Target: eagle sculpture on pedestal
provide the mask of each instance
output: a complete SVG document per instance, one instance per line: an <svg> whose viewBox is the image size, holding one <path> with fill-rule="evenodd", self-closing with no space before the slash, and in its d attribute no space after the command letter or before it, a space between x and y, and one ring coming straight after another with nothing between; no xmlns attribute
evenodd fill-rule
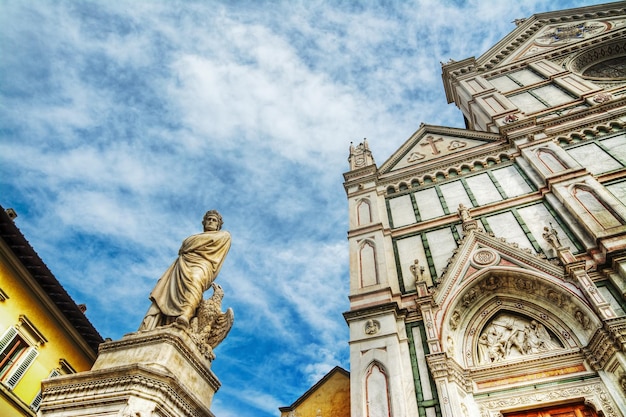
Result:
<svg viewBox="0 0 626 417"><path fill-rule="evenodd" d="M234 313L231 307L225 312L221 312L221 304L224 294L220 284L212 283L213 295L208 299L203 299L200 303L197 309L195 318L190 323L193 337L201 351L212 361L215 357L213 349L222 342L229 332L232 327L234 320Z"/></svg>

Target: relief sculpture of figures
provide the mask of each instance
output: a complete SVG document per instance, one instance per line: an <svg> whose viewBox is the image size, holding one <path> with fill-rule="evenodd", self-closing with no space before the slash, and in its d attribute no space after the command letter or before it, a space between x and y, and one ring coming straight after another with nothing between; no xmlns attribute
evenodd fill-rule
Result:
<svg viewBox="0 0 626 417"><path fill-rule="evenodd" d="M547 329L540 323L536 320L530 320L521 317L505 314L492 321L485 329L480 336L478 342L478 352L481 365L517 357L532 354L555 350L562 347L558 342L554 340Z"/></svg>
<svg viewBox="0 0 626 417"><path fill-rule="evenodd" d="M152 302L140 327L140 331L149 330L176 322L184 327L188 327L191 319L195 317L197 308L203 300L203 293L211 287L219 272L231 245L231 237L229 233L221 230L223 222L221 215L215 209L206 213L203 219L204 232L189 237L184 240L178 253L178 257L160 278L150 295Z"/></svg>

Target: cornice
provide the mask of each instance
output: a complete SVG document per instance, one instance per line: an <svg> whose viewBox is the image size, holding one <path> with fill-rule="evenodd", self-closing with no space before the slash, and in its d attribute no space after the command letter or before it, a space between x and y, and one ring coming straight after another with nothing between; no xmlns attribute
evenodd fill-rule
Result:
<svg viewBox="0 0 626 417"><path fill-rule="evenodd" d="M405 316L409 312L405 309L400 307L397 302L390 302L383 304L379 304L362 308L355 310L351 310L343 313L344 318L348 324L351 321L362 319L368 317L379 315L385 313L393 312L397 317Z"/></svg>
<svg viewBox="0 0 626 417"><path fill-rule="evenodd" d="M345 182L344 185L359 179L370 176L375 176L377 172L377 168L375 164L367 166L355 170L349 171L343 174Z"/></svg>
<svg viewBox="0 0 626 417"><path fill-rule="evenodd" d="M348 238L353 238L357 237L361 235L367 234L380 231L384 231L384 227L382 223L376 223L368 225L359 227L348 231Z"/></svg>
<svg viewBox="0 0 626 417"><path fill-rule="evenodd" d="M545 121L536 123L543 127L546 132L554 135L560 133L559 130L570 130L574 127L579 128L583 128L597 124L603 121L615 122L616 114L612 111L626 106L626 96L624 97L611 100L605 103L596 105L580 112ZM626 108L622 110L626 116ZM586 123L579 124L582 120ZM575 124L571 122L579 122Z"/></svg>
<svg viewBox="0 0 626 417"><path fill-rule="evenodd" d="M579 364L584 360L584 356L580 350L560 350L549 354L550 355L537 356L533 358L526 358L522 361L516 360L512 360L493 363L476 367L470 370L472 380L478 381L482 379L486 380L505 375L508 376L529 373L531 369L544 370L547 366L556 368L560 365L564 367L570 364Z"/></svg>
<svg viewBox="0 0 626 417"><path fill-rule="evenodd" d="M79 398L83 401L101 407L107 402L113 402L120 398L113 394L126 394L137 391L137 387L141 387L141 397L158 399L159 403L170 402L187 417L214 417L204 403L182 389L176 378L168 373L161 372L140 364L133 364L127 366L111 369L68 375L64 375L44 381L42 391L46 399L41 409L44 413L55 410L68 408L67 399L73 397Z"/></svg>
<svg viewBox="0 0 626 417"><path fill-rule="evenodd" d="M140 346L143 346L166 343L176 348L187 361L204 378L217 390L220 386L220 382L210 370L210 360L197 349L195 344L187 333L187 329L175 322L171 325L157 328L153 330L142 332L138 332L125 335L121 340L106 342L100 345L99 354L101 355L109 353L114 354L118 351L124 350L130 348L134 349ZM198 358L205 358L206 362L198 360Z"/></svg>
<svg viewBox="0 0 626 417"><path fill-rule="evenodd" d="M585 355L591 367L595 370L602 370L613 356L620 350L611 336L611 332L607 329L605 324L605 326L596 330L590 342L584 350Z"/></svg>
<svg viewBox="0 0 626 417"><path fill-rule="evenodd" d="M422 177L429 174L433 176L440 172L448 172L451 167L459 167L465 164L472 164L477 161L486 161L487 158L493 157L499 160L502 154L509 156L511 149L507 142L503 140L501 143L493 143L482 145L472 149L474 151L461 154L453 154L445 156L440 159L433 161L421 166L409 166L397 171L390 172L379 175L378 182L379 185L386 185L413 177Z"/></svg>

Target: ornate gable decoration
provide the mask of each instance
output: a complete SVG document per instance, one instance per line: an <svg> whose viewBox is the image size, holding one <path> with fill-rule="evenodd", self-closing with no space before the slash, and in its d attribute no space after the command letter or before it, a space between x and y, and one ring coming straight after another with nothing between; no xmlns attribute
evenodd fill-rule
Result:
<svg viewBox="0 0 626 417"><path fill-rule="evenodd" d="M614 9L607 10L606 5L601 5L537 14L525 19L516 19L517 28L490 49L476 60L476 66L489 69L507 65L535 55L549 53L553 50L566 48L565 53L572 53L572 47L576 48L578 44L586 44L589 39L615 36L617 35L608 33L623 30L626 26L626 22L623 18L623 2L616 2Z"/></svg>
<svg viewBox="0 0 626 417"><path fill-rule="evenodd" d="M565 283L564 269L548 261L541 254L535 254L532 250L525 248L520 248L517 244L508 242L503 238L494 237L482 231L472 230L467 233L453 257L451 258L445 273L440 279L440 284L434 293L436 304L445 305L456 290L483 270L489 268L500 268L511 271L517 270L532 274L548 276L555 281Z"/></svg>
<svg viewBox="0 0 626 417"><path fill-rule="evenodd" d="M380 172L385 173L418 167L447 157L466 154L481 146L500 140L498 135L480 132L476 132L459 129L422 125L400 148L397 152L388 159L380 168Z"/></svg>
<svg viewBox="0 0 626 417"><path fill-rule="evenodd" d="M493 366L498 363L537 358L546 353L565 354L588 342L599 325L594 319L594 314L585 301L579 288L567 279L563 267L555 265L528 249L524 249L479 230L469 230L449 263L447 271L442 277L438 286L432 293L434 303L437 307L434 324L441 338L443 350L465 367ZM581 372L577 367L571 372Z"/></svg>
<svg viewBox="0 0 626 417"><path fill-rule="evenodd" d="M611 29L613 25L609 22L597 21L583 21L585 22L563 23L545 26L535 37L528 42L514 55L510 61L517 61L537 54L544 53L552 49L566 45L570 45L587 39L605 32ZM623 26L624 21L614 22L615 25Z"/></svg>

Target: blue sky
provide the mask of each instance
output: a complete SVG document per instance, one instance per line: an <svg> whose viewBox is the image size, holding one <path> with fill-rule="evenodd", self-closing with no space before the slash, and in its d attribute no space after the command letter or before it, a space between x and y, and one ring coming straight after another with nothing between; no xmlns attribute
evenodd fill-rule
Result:
<svg viewBox="0 0 626 417"><path fill-rule="evenodd" d="M515 28L512 20L555 9L555 1L322 1L33 1L0 0L0 204L18 211L17 225L77 303L87 303L87 315L102 335L116 339L137 329L149 304L148 293L173 259L183 238L200 231L203 212L218 208L234 241L218 280L226 292L222 307L235 309L235 327L217 350L213 370L222 383L211 408L218 417L279 416L278 407L289 405L337 364L349 370L348 329L341 314L348 309L347 203L342 185L350 143L367 138L380 166L422 123L463 127L462 116L455 106L446 104L439 62L478 56ZM602 3L590 1L559 1L560 9Z"/></svg>

